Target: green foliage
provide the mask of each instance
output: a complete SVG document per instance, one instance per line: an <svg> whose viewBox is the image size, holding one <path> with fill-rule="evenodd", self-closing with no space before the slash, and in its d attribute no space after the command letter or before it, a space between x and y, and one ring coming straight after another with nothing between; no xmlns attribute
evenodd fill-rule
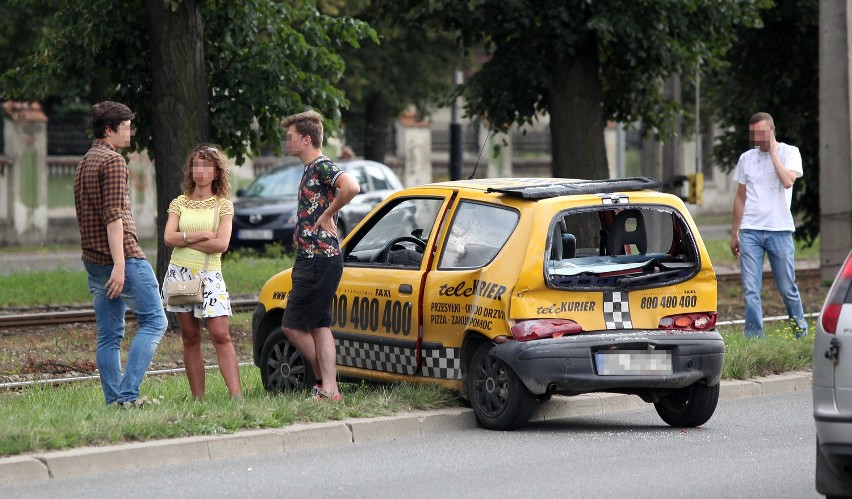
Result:
<svg viewBox="0 0 852 499"><path fill-rule="evenodd" d="M736 166L739 156L748 149L748 119L754 113L760 111L770 112L774 119L779 141L799 147L803 161L804 177L795 183L792 210L804 222L795 234L797 238L812 243L819 233L820 208L819 203L819 104L818 100L819 50L819 0L776 0L776 7L761 12L762 23L755 26L741 26L736 29L737 40L725 58L725 65L707 79L713 104L712 108L723 132L713 153L722 169L731 170Z"/></svg>
<svg viewBox="0 0 852 499"><path fill-rule="evenodd" d="M323 112L332 130L340 119L340 111L347 103L342 91L334 85L343 75L344 65L338 51L343 46L357 47L363 38L375 38L375 33L364 23L351 18L336 18L319 14L311 2L277 2L273 0L211 0L203 3L205 67L208 78L211 140L221 145L240 165L246 156L264 144L279 152L282 134L278 121L284 116L311 107ZM108 98L125 103L136 112L137 132L133 147L150 150L153 132L150 125L152 73L145 5L142 0L115 2L108 0L64 0L57 3L34 52L0 77L0 96L5 99L38 100L50 96L89 97L93 100ZM181 3L173 1L169 5L174 9Z"/></svg>
<svg viewBox="0 0 852 499"><path fill-rule="evenodd" d="M556 0L534 1L473 0L465 2L438 0L427 2L408 0L394 3L399 11L427 26L436 25L456 33L459 43L469 49L482 46L489 55L480 70L465 83L466 110L473 116L488 118L492 126L505 131L512 124L532 123L537 113L549 111L548 97L555 87L567 82L555 80L552 69L558 60L570 67L583 49L591 44L598 55L598 65L590 70L598 72L603 85L601 108L605 118L628 122L639 120L652 127L663 129L679 108L660 93L660 82L672 74L691 74L698 59L712 65L733 43L734 27L759 24L758 11L770 5L768 0L743 1L733 0L689 0L648 2L612 0ZM499 114L494 112L505 91L507 95ZM576 88L574 92L580 96L589 89Z"/></svg>
<svg viewBox="0 0 852 499"><path fill-rule="evenodd" d="M360 47L341 47L340 54L346 62L346 70L340 85L352 103L343 113L349 143L369 159L384 161L385 137L392 120L408 107L413 104L421 114L426 114L432 104L446 100L451 89L451 72L459 63L459 51L450 35L439 29L424 29L420 23L391 15L389 10L384 8L381 0L340 1L327 0L319 4L320 11L348 15L370 24L376 31L380 43L367 43Z"/></svg>

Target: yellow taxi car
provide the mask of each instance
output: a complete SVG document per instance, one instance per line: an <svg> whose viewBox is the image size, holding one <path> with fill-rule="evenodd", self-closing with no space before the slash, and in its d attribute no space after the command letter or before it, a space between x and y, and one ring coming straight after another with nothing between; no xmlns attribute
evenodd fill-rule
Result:
<svg viewBox="0 0 852 499"><path fill-rule="evenodd" d="M339 372L346 377L386 381L431 382L456 390L469 401L481 426L492 429L514 429L526 423L536 403L556 394L571 396L591 392L632 393L653 404L665 423L680 427L700 426L710 419L717 406L724 352L724 341L715 330L717 298L715 273L692 218L679 197L659 192L660 182L647 177L591 181L563 179L479 179L430 184L400 190L377 207L343 241L344 272L331 309ZM281 331L281 320L292 284L289 269L272 277L262 289L252 323L254 358L266 390L303 389L313 384L313 373Z"/></svg>

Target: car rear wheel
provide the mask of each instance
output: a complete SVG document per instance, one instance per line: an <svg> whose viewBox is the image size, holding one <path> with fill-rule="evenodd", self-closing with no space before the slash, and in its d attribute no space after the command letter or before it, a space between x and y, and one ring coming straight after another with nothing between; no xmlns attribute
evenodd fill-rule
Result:
<svg viewBox="0 0 852 499"><path fill-rule="evenodd" d="M528 421L536 402L534 397L526 388L515 373L502 361L489 355L493 344L487 342L479 345L473 355L467 371L467 391L472 408L480 425L485 428L495 430L514 430Z"/></svg>
<svg viewBox="0 0 852 499"><path fill-rule="evenodd" d="M699 426L707 422L713 414L718 402L720 383L710 387L702 383L695 383L687 387L675 391L654 404L658 414L667 424L677 427L694 427Z"/></svg>
<svg viewBox="0 0 852 499"><path fill-rule="evenodd" d="M277 392L292 390L308 389L314 385L316 379L310 366L302 357L298 350L292 344L280 329L269 335L261 351L261 377L264 388L268 391Z"/></svg>

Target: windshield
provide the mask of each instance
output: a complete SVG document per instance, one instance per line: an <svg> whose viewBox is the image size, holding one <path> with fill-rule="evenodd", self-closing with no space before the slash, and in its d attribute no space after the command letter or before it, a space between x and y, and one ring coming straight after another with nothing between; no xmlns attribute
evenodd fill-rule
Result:
<svg viewBox="0 0 852 499"><path fill-rule="evenodd" d="M272 198L289 197L297 197L299 185L303 171L303 167L299 166L285 168L272 170L260 176L245 190L244 197Z"/></svg>
<svg viewBox="0 0 852 499"><path fill-rule="evenodd" d="M629 206L612 206L563 212L552 222L546 262L548 280L552 286L576 289L629 288L653 287L688 278L699 270L697 246L687 224L676 210L667 206Z"/></svg>

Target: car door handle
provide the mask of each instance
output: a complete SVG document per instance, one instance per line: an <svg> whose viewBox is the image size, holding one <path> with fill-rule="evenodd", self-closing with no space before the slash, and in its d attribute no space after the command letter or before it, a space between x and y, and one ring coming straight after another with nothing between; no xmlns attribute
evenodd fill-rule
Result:
<svg viewBox="0 0 852 499"><path fill-rule="evenodd" d="M402 294L411 294L413 290L412 286L408 284L403 284L399 286L399 293Z"/></svg>

